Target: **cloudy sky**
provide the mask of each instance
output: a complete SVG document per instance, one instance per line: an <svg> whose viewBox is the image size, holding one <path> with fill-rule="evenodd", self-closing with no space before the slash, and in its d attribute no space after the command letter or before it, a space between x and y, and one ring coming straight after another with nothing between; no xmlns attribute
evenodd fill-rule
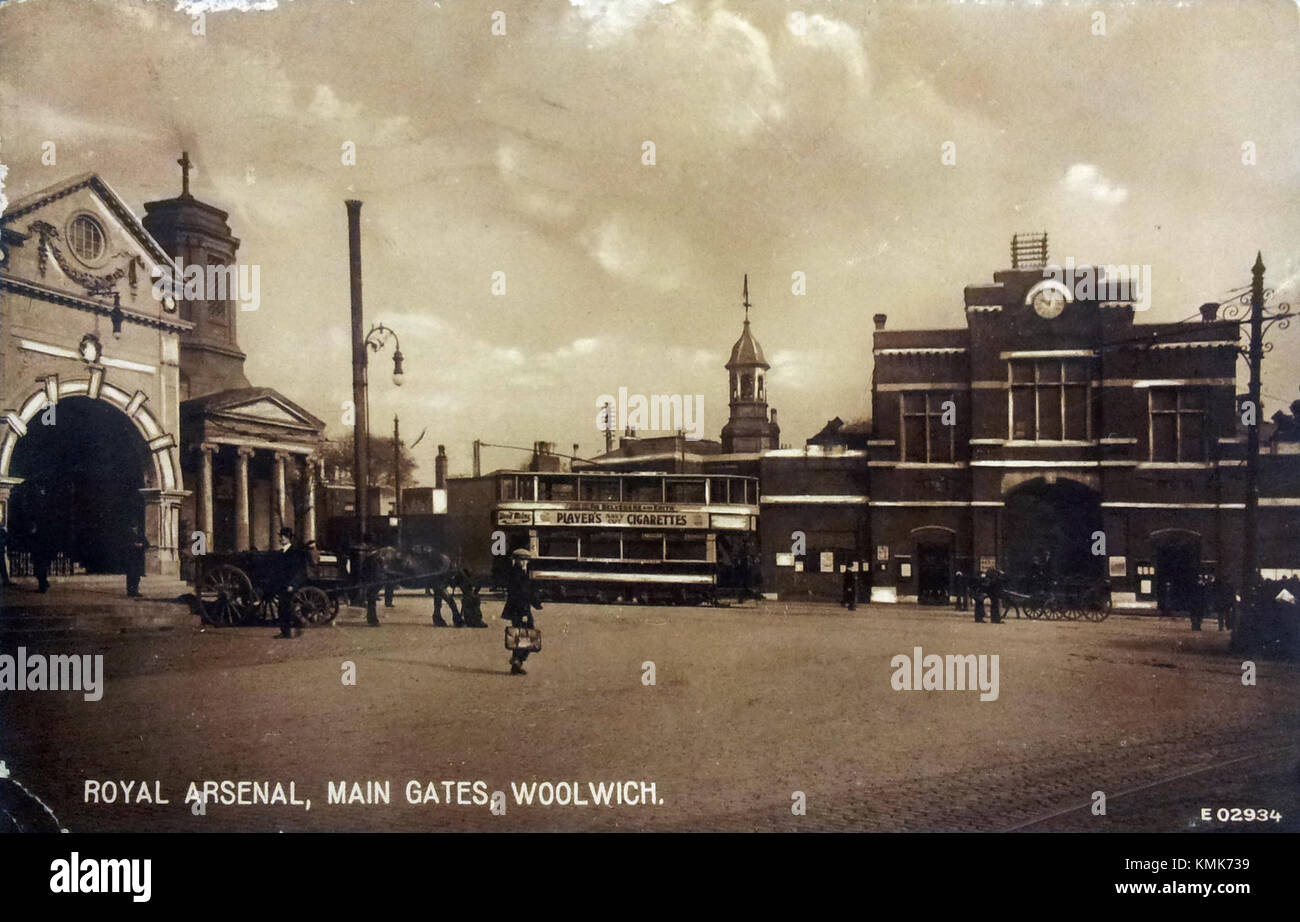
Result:
<svg viewBox="0 0 1300 922"><path fill-rule="evenodd" d="M1263 250L1269 281L1293 295L1300 266L1300 35L1295 0L1129 5L878 3L831 0L299 0L290 3L13 0L0 4L0 152L10 200L84 170L98 171L133 207L178 193L181 148L196 162L192 192L229 212L243 262L261 265L262 307L239 317L250 380L278 388L338 428L341 403L350 397L346 198L362 198L365 316L398 329L407 361L407 386L393 389L382 356L371 372L374 432L386 432L396 411L409 435L430 430L416 454L428 479L436 443L447 443L453 472L468 471L472 438L525 446L540 438L597 452L596 397L618 391L705 395L705 431L714 438L727 417L724 360L741 327L741 274L749 272L753 328L773 366L768 389L788 442L798 446L829 418L868 415L871 314L887 312L890 326L962 326L962 289L1005 267L1013 231L1049 230L1053 259L1152 265L1153 320L1177 320L1247 282L1256 249ZM1264 390L1286 404L1300 383L1300 329L1280 334ZM516 463L519 453L486 451L488 468ZM41 165L41 142L56 142L57 164ZM806 273L807 294L792 294L792 272ZM346 141L356 143L356 165L341 163ZM506 295L491 294L496 271L505 272ZM643 142L655 143L655 165L643 165ZM955 144L956 164L941 163L944 142ZM493 35L494 11L504 14L505 35ZM1242 164L1245 142L1253 143L1256 163Z"/></svg>

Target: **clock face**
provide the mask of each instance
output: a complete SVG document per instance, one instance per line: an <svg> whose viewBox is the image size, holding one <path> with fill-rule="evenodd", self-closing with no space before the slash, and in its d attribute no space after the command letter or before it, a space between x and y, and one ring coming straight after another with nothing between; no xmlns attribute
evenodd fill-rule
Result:
<svg viewBox="0 0 1300 922"><path fill-rule="evenodd" d="M1067 289L1055 283L1044 283L1031 292L1029 300L1038 316L1047 319L1054 319L1062 313L1069 299Z"/></svg>

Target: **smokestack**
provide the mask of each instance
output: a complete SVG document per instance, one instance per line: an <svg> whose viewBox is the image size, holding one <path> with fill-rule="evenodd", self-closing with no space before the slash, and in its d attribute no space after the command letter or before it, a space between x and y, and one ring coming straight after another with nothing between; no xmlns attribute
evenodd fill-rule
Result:
<svg viewBox="0 0 1300 922"><path fill-rule="evenodd" d="M873 322L876 330L884 330L886 325L887 315L883 313L878 313L873 316Z"/></svg>
<svg viewBox="0 0 1300 922"><path fill-rule="evenodd" d="M606 402L604 406L604 431L605 453L610 453L613 448L613 434L612 407L610 403Z"/></svg>
<svg viewBox="0 0 1300 922"><path fill-rule="evenodd" d="M435 489L446 489L448 457L447 457L444 445L439 445L435 462Z"/></svg>
<svg viewBox="0 0 1300 922"><path fill-rule="evenodd" d="M352 344L354 426L354 499L359 528L358 536L363 536L367 530L369 465L368 438L368 416L366 410L366 348L364 344L365 333L363 320L360 237L360 211L362 202L358 200L345 200L348 222Z"/></svg>
<svg viewBox="0 0 1300 922"><path fill-rule="evenodd" d="M481 476L481 441L476 439L473 443L473 458L472 465L473 477L477 479Z"/></svg>

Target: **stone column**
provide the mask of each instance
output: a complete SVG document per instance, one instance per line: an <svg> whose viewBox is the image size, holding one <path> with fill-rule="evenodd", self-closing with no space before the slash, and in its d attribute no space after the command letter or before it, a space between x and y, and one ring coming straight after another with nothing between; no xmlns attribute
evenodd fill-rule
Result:
<svg viewBox="0 0 1300 922"><path fill-rule="evenodd" d="M304 521L300 538L304 542L316 540L316 466L318 462L314 457L309 456L305 458L304 469L305 504L304 513Z"/></svg>
<svg viewBox="0 0 1300 922"><path fill-rule="evenodd" d="M248 460L254 453L253 449L245 447L238 447L237 472L235 489L236 497L236 528L235 545L237 551L245 551L251 547L251 531Z"/></svg>
<svg viewBox="0 0 1300 922"><path fill-rule="evenodd" d="M271 547L278 547L278 533L285 523L286 491L286 462L289 456L283 452L275 452L273 456L274 460L273 471L272 514L271 531Z"/></svg>
<svg viewBox="0 0 1300 922"><path fill-rule="evenodd" d="M198 510L199 530L203 533L207 551L211 554L213 550L214 530L214 518L213 501L214 497L213 476L213 457L218 448L215 444L204 442L199 447L201 456L200 501Z"/></svg>

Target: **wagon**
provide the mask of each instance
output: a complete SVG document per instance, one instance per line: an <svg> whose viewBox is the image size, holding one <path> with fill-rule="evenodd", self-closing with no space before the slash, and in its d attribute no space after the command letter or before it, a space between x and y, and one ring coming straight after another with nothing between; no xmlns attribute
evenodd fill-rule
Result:
<svg viewBox="0 0 1300 922"><path fill-rule="evenodd" d="M1031 619L1054 620L1085 620L1097 622L1105 620L1109 616L1111 609L1109 586L1105 581L1073 580L1062 580L1043 588L1036 587L1022 592L1006 591L1002 593L1009 611L1013 609Z"/></svg>
<svg viewBox="0 0 1300 922"><path fill-rule="evenodd" d="M285 551L244 551L231 554L204 555L196 559L195 592L199 613L205 622L218 626L227 626L272 623L277 617L276 587ZM312 553L306 568L307 582L295 591L292 598L293 614L301 620L313 625L328 624L338 614L340 595L352 586L345 566L339 555L324 551ZM306 550L288 551L307 555Z"/></svg>

